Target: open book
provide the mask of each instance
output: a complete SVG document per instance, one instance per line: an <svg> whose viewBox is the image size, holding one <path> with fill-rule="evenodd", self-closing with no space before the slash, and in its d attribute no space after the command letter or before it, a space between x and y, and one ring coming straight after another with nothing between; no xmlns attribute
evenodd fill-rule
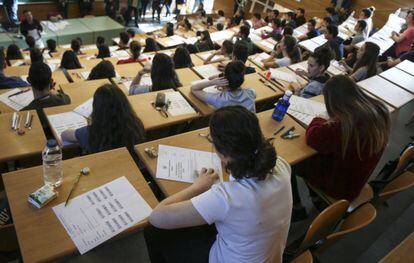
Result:
<svg viewBox="0 0 414 263"><path fill-rule="evenodd" d="M306 99L298 96L293 95L290 99L290 105L288 109L287 113L300 122L306 126L308 126L315 117L319 116L323 116L329 118L324 104L310 99Z"/></svg>

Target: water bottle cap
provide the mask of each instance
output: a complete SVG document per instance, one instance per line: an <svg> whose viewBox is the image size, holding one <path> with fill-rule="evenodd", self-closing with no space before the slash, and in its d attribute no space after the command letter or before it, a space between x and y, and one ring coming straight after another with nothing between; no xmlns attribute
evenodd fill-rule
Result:
<svg viewBox="0 0 414 263"><path fill-rule="evenodd" d="M288 97L292 96L293 92L292 94L292 91L288 90L286 92L285 90L285 95L290 96Z"/></svg>
<svg viewBox="0 0 414 263"><path fill-rule="evenodd" d="M55 139L49 139L47 142L47 147L52 148L56 147L57 145L57 143Z"/></svg>

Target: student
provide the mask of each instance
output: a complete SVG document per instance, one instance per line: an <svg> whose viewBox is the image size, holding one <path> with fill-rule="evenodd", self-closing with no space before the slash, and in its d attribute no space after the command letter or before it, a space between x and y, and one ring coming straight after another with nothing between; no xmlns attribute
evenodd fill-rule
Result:
<svg viewBox="0 0 414 263"><path fill-rule="evenodd" d="M128 26L130 21L131 21L131 15L133 11L134 13L134 21L135 27L139 27L138 23L141 11L141 6L142 2L139 0L134 0L136 1L129 0L127 3L127 8L125 12L125 22L124 26L126 27Z"/></svg>
<svg viewBox="0 0 414 263"><path fill-rule="evenodd" d="M256 115L239 106L220 108L210 118L210 131L213 147L231 176L229 182L217 182L218 178L216 171L207 167L198 172L199 176L194 183L184 190L165 199L154 209L149 218L152 226L145 229L144 233L151 262L281 262L290 224L292 201L290 181L291 168L288 163L277 155L273 146L263 135Z"/></svg>
<svg viewBox="0 0 414 263"><path fill-rule="evenodd" d="M330 65L333 55L329 48L323 48L325 49L320 49L311 54L307 62L308 62L307 71L305 71L297 68L296 72L299 76L303 76L309 79L309 83L304 87L302 88L292 83L290 89L295 93L301 97L308 98L314 97L322 94L325 83L329 80L329 76L326 72Z"/></svg>
<svg viewBox="0 0 414 263"><path fill-rule="evenodd" d="M174 24L170 22L168 22L165 27L165 32L167 37L173 36L174 34Z"/></svg>
<svg viewBox="0 0 414 263"><path fill-rule="evenodd" d="M295 63L299 62L301 56L300 51L296 44L297 44L296 39L291 36L284 36L280 43L275 46L276 50L275 52L272 52L272 56L262 61L264 66L266 69L271 68L285 67ZM282 58L278 58L280 54Z"/></svg>
<svg viewBox="0 0 414 263"><path fill-rule="evenodd" d="M393 57L398 57L402 55L402 54L411 50L411 47L414 43L414 11L409 11L405 19L407 24L407 29L402 33L401 34L394 31L392 33L391 38L395 41L394 52Z"/></svg>
<svg viewBox="0 0 414 263"><path fill-rule="evenodd" d="M242 25L244 26L241 26L238 33L234 35L237 38L236 43L239 43L244 45L249 48L248 49L249 54L251 54L253 50L253 43L250 38L249 36L250 34L250 29L248 26Z"/></svg>
<svg viewBox="0 0 414 263"><path fill-rule="evenodd" d="M252 19L252 28L255 29L256 29L266 26L266 22L262 19L260 14L258 13L254 13Z"/></svg>
<svg viewBox="0 0 414 263"><path fill-rule="evenodd" d="M396 59L391 59L393 58L388 59L385 64L389 67L393 67L397 65L403 61L406 60L410 60L408 61L414 62L414 50L410 51L405 53L400 57Z"/></svg>
<svg viewBox="0 0 414 263"><path fill-rule="evenodd" d="M366 42L357 52L357 60L353 68L349 67L343 59L339 62L345 67L347 71L351 73L350 77L355 81L358 82L373 76L377 74L378 69L378 65L377 65L380 49L378 45L374 43L370 42Z"/></svg>
<svg viewBox="0 0 414 263"><path fill-rule="evenodd" d="M135 30L132 28L130 28L126 30L126 32L129 36L130 37L130 41L132 41L134 39L135 35Z"/></svg>
<svg viewBox="0 0 414 263"><path fill-rule="evenodd" d="M227 59L231 59L233 51L233 43L229 40L224 40L221 49L211 53L211 54L204 62L204 64L208 64L213 63L212 60L215 56L219 56L219 55L223 56L223 58L214 60L214 62L219 62Z"/></svg>
<svg viewBox="0 0 414 263"><path fill-rule="evenodd" d="M329 16L332 20L332 24L336 26L340 25L339 24L339 16L335 9L332 7L327 7L325 10L328 18Z"/></svg>
<svg viewBox="0 0 414 263"><path fill-rule="evenodd" d="M54 56L53 55L53 53L58 53L57 48L57 44L55 40L53 39L48 39L46 42L47 47L42 50L43 54L46 50L50 57Z"/></svg>
<svg viewBox="0 0 414 263"><path fill-rule="evenodd" d="M163 1L159 0L152 0L152 21L154 21L154 16L156 11L157 13L157 19L158 23L161 23L160 18L161 9L163 5Z"/></svg>
<svg viewBox="0 0 414 263"><path fill-rule="evenodd" d="M130 51L132 55L130 58L121 60L118 61L117 64L124 64L138 62L143 62L147 61L147 58L141 56L141 48L142 48L139 42L137 41L132 41L130 44Z"/></svg>
<svg viewBox="0 0 414 263"><path fill-rule="evenodd" d="M52 74L51 70L48 65L42 62L38 62L30 65L29 73L27 79L32 87L32 91L34 96L34 100L28 105L22 109L22 111L29 110L36 110L41 122L43 127L47 127L47 119L42 109L44 108L70 104L71 100L70 100L69 96L60 91L56 92L52 90L55 84L52 78Z"/></svg>
<svg viewBox="0 0 414 263"><path fill-rule="evenodd" d="M193 67L194 65L192 62L192 60L189 51L184 47L181 46L176 49L174 54L173 56L173 60L175 67L175 69L188 68Z"/></svg>
<svg viewBox="0 0 414 263"><path fill-rule="evenodd" d="M276 18L275 18L271 20L271 24L272 30L271 32L266 32L264 29L261 33L261 38L264 39L271 38L277 41L280 41L282 37L283 28L281 27L282 23L280 19Z"/></svg>
<svg viewBox="0 0 414 263"><path fill-rule="evenodd" d="M307 23L307 28L308 32L304 35L298 37L298 41L302 41L308 39L310 39L316 37L320 35L320 31L316 28L316 20L314 19L310 19Z"/></svg>
<svg viewBox="0 0 414 263"><path fill-rule="evenodd" d="M274 10L268 10L265 18L264 19L266 23L272 23L270 22L274 19L278 19L279 17L279 11L276 9L272 9Z"/></svg>
<svg viewBox="0 0 414 263"><path fill-rule="evenodd" d="M92 80L109 78L113 78L117 75L116 74L114 67L110 61L104 60L103 60L94 67L91 71L88 77L88 80Z"/></svg>
<svg viewBox="0 0 414 263"><path fill-rule="evenodd" d="M18 46L14 44L10 44L7 49L6 54L6 60L8 61L13 60L17 60L24 59L23 55ZM2 49L1 51L3 51Z"/></svg>
<svg viewBox="0 0 414 263"><path fill-rule="evenodd" d="M317 48L323 48L328 47L332 49L332 50L335 54L335 59L339 61L343 58L343 41L342 39L338 37L338 27L333 25L328 25L327 30L324 34L325 38L327 41L325 44Z"/></svg>
<svg viewBox="0 0 414 263"><path fill-rule="evenodd" d="M245 14L243 10L239 9L234 15L232 19L231 20L231 26L236 26L240 25L240 24L244 19Z"/></svg>
<svg viewBox="0 0 414 263"><path fill-rule="evenodd" d="M79 143L84 152L90 154L122 147L126 147L132 154L134 146L145 141L145 131L142 122L137 116L126 96L118 87L112 84L105 84L97 89L93 97L93 109L90 117L91 121L89 125L75 130L71 129L67 130L62 133L62 140L77 143Z"/></svg>
<svg viewBox="0 0 414 263"><path fill-rule="evenodd" d="M77 39L73 39L71 42L71 48L76 55L81 55L85 54L81 51L81 47L82 43Z"/></svg>
<svg viewBox="0 0 414 263"><path fill-rule="evenodd" d="M194 44L200 52L208 51L214 49L214 45L210 37L210 34L208 30L205 30L201 32L200 39Z"/></svg>
<svg viewBox="0 0 414 263"><path fill-rule="evenodd" d="M129 33L124 32L120 32L119 35L119 40L120 38L118 45L119 46L118 50L124 50L129 48L129 44L130 38L128 34Z"/></svg>
<svg viewBox="0 0 414 263"><path fill-rule="evenodd" d="M331 78L325 85L323 92L328 118L315 117L307 128L306 135L307 144L319 153L304 163L297 174L304 177L311 186L316 188L333 199L344 199L352 202L360 193L381 157L388 140L390 132L390 115L384 104L368 95L350 78L346 76L339 75ZM294 208L299 206L300 200L296 187L293 187ZM292 179L297 180L293 175Z"/></svg>
<svg viewBox="0 0 414 263"><path fill-rule="evenodd" d="M68 50L63 53L61 61L60 68L68 70L73 69L78 69L82 68L82 66L79 61L79 60L74 51L70 50Z"/></svg>
<svg viewBox="0 0 414 263"><path fill-rule="evenodd" d="M294 19L295 17L295 13L291 12L288 12L285 16L285 20L283 20L283 24L282 22L283 27L288 26L294 29L295 28L297 27L296 23Z"/></svg>
<svg viewBox="0 0 414 263"><path fill-rule="evenodd" d="M43 62L44 60L43 55L41 50L37 48L35 48L30 50L30 56L31 64L33 64L37 62Z"/></svg>
<svg viewBox="0 0 414 263"><path fill-rule="evenodd" d="M366 40L367 39L364 33L364 31L367 26L367 25L366 21L362 20L358 20L354 28L355 34L353 35L351 43L348 45L344 45L344 50L348 52L352 52L355 47L355 45Z"/></svg>
<svg viewBox="0 0 414 263"><path fill-rule="evenodd" d="M111 57L111 53L109 48L108 45L104 44L98 46L98 53L96 57L96 58L100 59L104 58Z"/></svg>
<svg viewBox="0 0 414 263"><path fill-rule="evenodd" d="M254 89L249 88L245 89L240 86L244 83L245 67L244 62L239 61L233 61L228 63L224 71L224 77L220 77L200 82L192 85L191 87L191 91L194 96L217 109L227 106L240 105L252 112L256 112L255 103L256 93ZM203 89L212 86L216 86L222 89L220 93L209 93L204 91Z"/></svg>
<svg viewBox="0 0 414 263"><path fill-rule="evenodd" d="M215 25L220 24L224 25L226 23L226 19L225 14L223 10L218 10L218 17L215 23Z"/></svg>
<svg viewBox="0 0 414 263"><path fill-rule="evenodd" d="M371 32L373 28L372 13L372 12L369 8L366 8L362 9L359 15L359 20L361 20L365 21L367 25L365 29L364 30L364 34L365 38L367 38L369 37Z"/></svg>
<svg viewBox="0 0 414 263"><path fill-rule="evenodd" d="M293 28L289 26L285 26L283 32L283 36L293 36L294 29Z"/></svg>
<svg viewBox="0 0 414 263"><path fill-rule="evenodd" d="M321 24L319 28L320 33L323 34L327 31L327 27L330 25L333 25L333 22L331 17L324 17Z"/></svg>
<svg viewBox="0 0 414 263"><path fill-rule="evenodd" d="M101 36L98 36L96 40L96 47L98 48L99 45L105 44L105 38Z"/></svg>
<svg viewBox="0 0 414 263"><path fill-rule="evenodd" d="M12 76L5 76L4 71L6 67L6 62L3 48L1 46L0 49L0 89L15 88L31 86L27 82L22 80L20 77Z"/></svg>
<svg viewBox="0 0 414 263"><path fill-rule="evenodd" d="M184 28L184 30L185 32L192 31L192 26L190 22L186 17L185 19L177 23L176 29L179 29L180 27Z"/></svg>
<svg viewBox="0 0 414 263"><path fill-rule="evenodd" d="M295 19L296 26L299 27L306 23L305 12L306 11L302 8L298 8L297 10L296 8L295 15L296 15L294 21Z"/></svg>
<svg viewBox="0 0 414 263"><path fill-rule="evenodd" d="M150 37L148 37L147 39L146 37L145 43L145 47L143 53L150 52L155 52L160 50L160 48L154 39Z"/></svg>
<svg viewBox="0 0 414 263"><path fill-rule="evenodd" d="M240 61L244 63L245 65L245 75L250 74L256 73L256 69L254 67L248 66L246 64L249 54L248 55L248 50L247 46L244 45L239 43L235 43L233 47L232 60L233 62L238 61ZM218 70L224 72L225 69L227 64L221 63L218 66Z"/></svg>
<svg viewBox="0 0 414 263"><path fill-rule="evenodd" d="M158 53L153 57L152 65L146 64L143 69L139 71L135 78L133 80L130 87L129 94L131 95L150 92L153 91L158 91L168 89L176 89L182 86L177 75L175 71L175 67L171 57L163 53ZM151 76L151 85L141 83L142 77L149 72Z"/></svg>

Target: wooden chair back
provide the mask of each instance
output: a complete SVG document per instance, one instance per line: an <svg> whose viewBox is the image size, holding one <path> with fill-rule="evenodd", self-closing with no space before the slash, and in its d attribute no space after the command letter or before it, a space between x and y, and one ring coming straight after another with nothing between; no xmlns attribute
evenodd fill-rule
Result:
<svg viewBox="0 0 414 263"><path fill-rule="evenodd" d="M414 173L409 171L406 171L403 173L386 185L378 195L378 199L374 202L378 203L382 203L393 196L409 188L414 186Z"/></svg>
<svg viewBox="0 0 414 263"><path fill-rule="evenodd" d="M297 257L292 260L291 263L313 263L313 258L311 253L310 250L307 250L305 251Z"/></svg>
<svg viewBox="0 0 414 263"><path fill-rule="evenodd" d="M13 251L18 250L19 246L18 247L18 242L14 226L13 224L8 224L10 225L5 225L0 227L0 252L9 252Z"/></svg>

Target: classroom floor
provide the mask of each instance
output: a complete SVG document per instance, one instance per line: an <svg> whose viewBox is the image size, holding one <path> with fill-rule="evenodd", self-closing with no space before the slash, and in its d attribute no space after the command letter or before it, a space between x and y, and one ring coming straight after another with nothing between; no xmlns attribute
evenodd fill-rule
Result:
<svg viewBox="0 0 414 263"><path fill-rule="evenodd" d="M377 212L377 218L370 225L358 232L349 235L336 243L327 251L322 254L316 254L320 262L333 262L337 263L346 262L362 262L367 263L376 262L386 255L390 250L396 246L407 236L414 231L414 189L411 189L389 200L389 207L381 206ZM82 256L74 256L64 261L73 263L92 262L139 262L141 263L150 262L148 256L144 238L142 232L139 232L105 244L93 250ZM401 108L398 113L394 113L392 119L392 132L389 144L374 174L375 175L386 162L397 157L402 149L410 140L410 136L414 135L414 124L405 128L405 124L414 110L414 101ZM303 183L299 181L302 199L310 215L309 219L291 225L288 243L291 242L303 234L312 220L318 214L307 196L307 191Z"/></svg>

